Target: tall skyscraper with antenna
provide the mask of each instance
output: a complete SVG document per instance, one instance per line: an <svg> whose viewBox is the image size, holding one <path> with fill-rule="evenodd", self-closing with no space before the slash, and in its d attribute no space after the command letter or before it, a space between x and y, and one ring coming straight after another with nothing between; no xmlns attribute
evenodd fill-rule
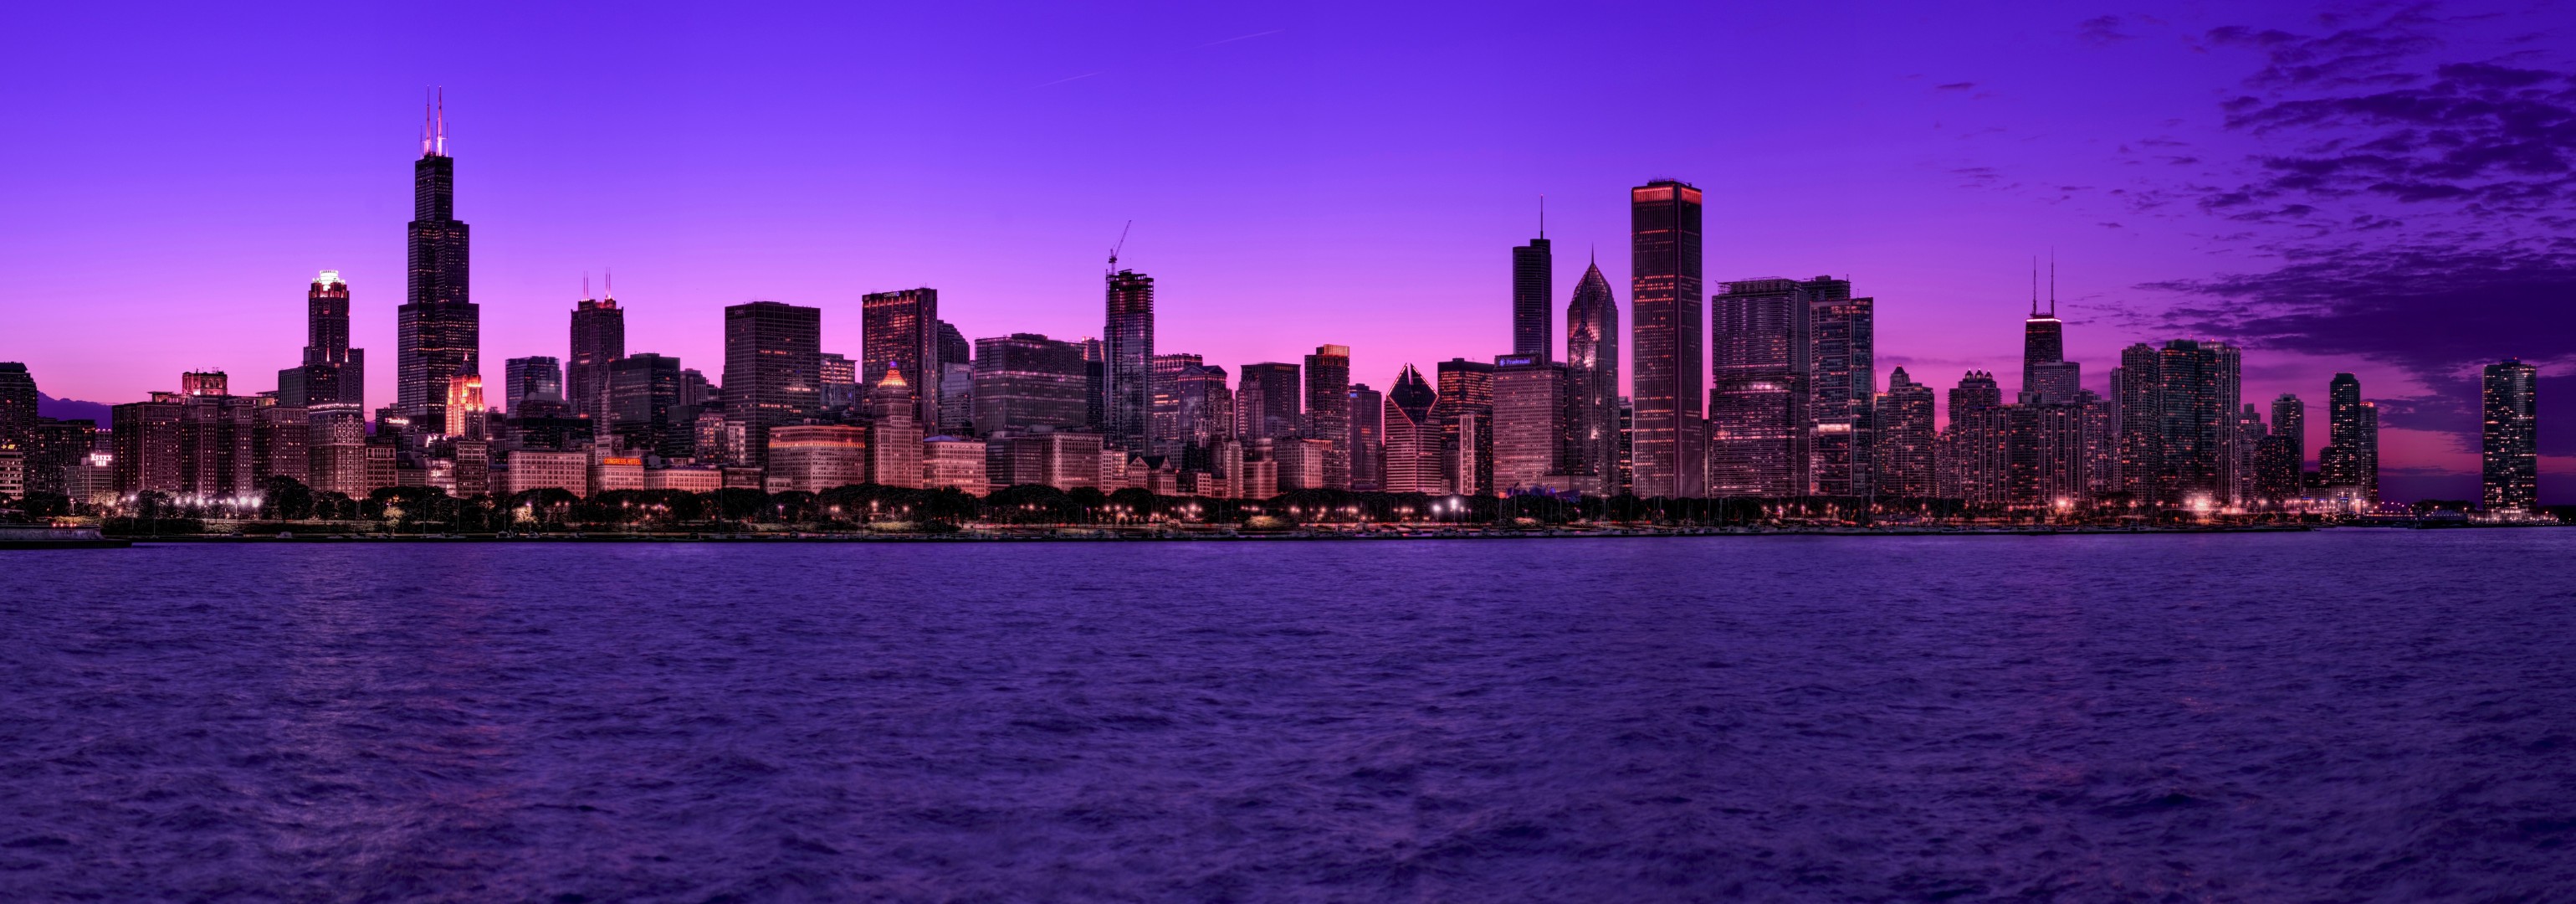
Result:
<svg viewBox="0 0 2576 904"><path fill-rule="evenodd" d="M2043 314L2039 293L2037 260L2033 261L2031 307L2025 326L2024 364L2021 401L2051 403L2072 402L2081 388L2080 364L2063 360L2063 324L2056 312L2056 284L2053 258L2050 265L2047 307Z"/></svg>
<svg viewBox="0 0 2576 904"><path fill-rule="evenodd" d="M458 375L479 375L479 311L469 294L469 233L467 224L453 218L454 161L446 151L442 96L433 96L426 106L421 156L415 163L414 195L415 217L408 225L408 292L398 312L397 407L412 416L413 424L444 424L450 381Z"/></svg>
<svg viewBox="0 0 2576 904"><path fill-rule="evenodd" d="M1538 236L1525 245L1514 247L1512 251L1513 290L1512 299L1513 355L1531 357L1541 362L1549 360L1552 335L1552 253L1549 241L1544 234L1543 199Z"/></svg>
<svg viewBox="0 0 2576 904"><path fill-rule="evenodd" d="M625 334L623 312L614 297L612 280L603 298L584 298L578 301L570 319L570 344L565 373L567 400L577 416L589 417L597 426L608 420L611 364L624 357ZM586 277L583 295L589 295Z"/></svg>

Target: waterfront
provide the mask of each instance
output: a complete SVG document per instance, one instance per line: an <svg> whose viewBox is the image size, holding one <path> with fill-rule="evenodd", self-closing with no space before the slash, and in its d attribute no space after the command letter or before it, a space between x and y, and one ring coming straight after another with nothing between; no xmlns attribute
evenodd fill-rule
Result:
<svg viewBox="0 0 2576 904"><path fill-rule="evenodd" d="M1673 538L1526 543L848 544L195 544L11 554L0 613L0 898L519 900L1928 900L2039 899L2488 900L2576 887L2576 627L2576 531L2338 531L2158 536Z"/></svg>

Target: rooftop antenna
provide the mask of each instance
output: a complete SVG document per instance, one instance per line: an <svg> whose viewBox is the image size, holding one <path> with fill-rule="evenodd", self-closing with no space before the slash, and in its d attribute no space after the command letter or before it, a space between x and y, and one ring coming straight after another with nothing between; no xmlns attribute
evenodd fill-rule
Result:
<svg viewBox="0 0 2576 904"><path fill-rule="evenodd" d="M436 88L434 125L435 129L435 152L437 156L446 156L444 148L445 137L443 103L443 86Z"/></svg>
<svg viewBox="0 0 2576 904"><path fill-rule="evenodd" d="M421 138L423 156L430 156L433 149L433 137L436 132L436 121L433 89L424 87L424 123Z"/></svg>
<svg viewBox="0 0 2576 904"><path fill-rule="evenodd" d="M1538 237L1544 240L1544 203L1545 197L1543 193L1539 197L1539 220Z"/></svg>
<svg viewBox="0 0 2576 904"><path fill-rule="evenodd" d="M2039 272L2037 255L2033 257L2033 268L2031 274L2031 287L2030 316L2034 318L2039 316L2038 274Z"/></svg>
<svg viewBox="0 0 2576 904"><path fill-rule="evenodd" d="M614 301L613 288L613 268L609 268L605 270L604 279L604 299Z"/></svg>
<svg viewBox="0 0 2576 904"><path fill-rule="evenodd" d="M1132 227L1132 218L1123 226L1121 235L1109 253L1108 262L1110 270L1114 273L1119 253L1123 248L1124 241Z"/></svg>
<svg viewBox="0 0 2576 904"><path fill-rule="evenodd" d="M2049 316L2055 317L2057 304L2056 277L2053 246L2050 251L2049 270Z"/></svg>
<svg viewBox="0 0 2576 904"><path fill-rule="evenodd" d="M582 299L591 299L589 277L586 270L583 277Z"/></svg>

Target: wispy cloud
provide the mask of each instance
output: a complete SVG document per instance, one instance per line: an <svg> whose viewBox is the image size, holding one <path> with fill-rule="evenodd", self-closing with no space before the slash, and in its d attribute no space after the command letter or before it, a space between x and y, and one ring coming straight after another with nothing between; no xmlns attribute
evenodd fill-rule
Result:
<svg viewBox="0 0 2576 904"><path fill-rule="evenodd" d="M1200 45L1192 49L1201 49L1271 35L1283 33L1286 29L1273 29L1214 41Z"/></svg>
<svg viewBox="0 0 2576 904"><path fill-rule="evenodd" d="M1098 71L1095 71L1058 79L1033 86L1033 88L1042 88L1065 83L1102 74Z"/></svg>

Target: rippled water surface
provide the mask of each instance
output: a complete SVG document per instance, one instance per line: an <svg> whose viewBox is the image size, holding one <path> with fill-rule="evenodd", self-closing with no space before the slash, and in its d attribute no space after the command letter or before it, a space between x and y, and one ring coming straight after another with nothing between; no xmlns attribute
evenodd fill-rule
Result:
<svg viewBox="0 0 2576 904"><path fill-rule="evenodd" d="M0 555L0 899L610 901L2569 900L2576 875L2576 529L2060 538L1761 538L1448 542L1105 544L163 546Z"/></svg>

